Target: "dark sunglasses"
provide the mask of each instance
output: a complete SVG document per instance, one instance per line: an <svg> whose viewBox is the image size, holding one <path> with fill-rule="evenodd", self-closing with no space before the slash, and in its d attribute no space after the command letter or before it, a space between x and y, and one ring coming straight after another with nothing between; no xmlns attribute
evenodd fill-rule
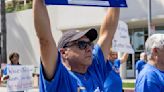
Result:
<svg viewBox="0 0 164 92"><path fill-rule="evenodd" d="M93 43L92 42L80 41L73 41L75 42L71 42L69 45L69 43L64 46L64 48L73 46L77 46L79 49L83 50L87 48L87 46L91 46L93 49Z"/></svg>

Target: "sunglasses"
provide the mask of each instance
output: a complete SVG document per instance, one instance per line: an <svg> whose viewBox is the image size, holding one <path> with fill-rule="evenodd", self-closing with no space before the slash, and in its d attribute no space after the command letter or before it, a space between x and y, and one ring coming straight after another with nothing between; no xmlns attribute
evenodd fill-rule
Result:
<svg viewBox="0 0 164 92"><path fill-rule="evenodd" d="M73 41L75 42L67 43L64 47L64 48L73 46L77 46L79 49L83 50L87 48L87 46L89 46L93 48L93 43L92 42L80 41Z"/></svg>

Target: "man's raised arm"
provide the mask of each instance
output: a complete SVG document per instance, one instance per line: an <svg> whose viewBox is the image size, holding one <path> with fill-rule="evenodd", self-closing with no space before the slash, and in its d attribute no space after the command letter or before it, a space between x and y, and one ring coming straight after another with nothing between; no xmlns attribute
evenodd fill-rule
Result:
<svg viewBox="0 0 164 92"><path fill-rule="evenodd" d="M104 58L107 59L108 54L110 50L110 48L112 45L112 40L114 36L118 23L120 10L119 8L109 8L107 11L107 12L104 22L103 20L103 24L101 26L100 30L100 34L99 38L98 43L102 50L104 55Z"/></svg>
<svg viewBox="0 0 164 92"><path fill-rule="evenodd" d="M46 73L46 78L51 79L53 76L54 72L56 68L57 51L57 48L51 32L50 22L48 14L46 7L43 2L43 0L33 0L33 6L34 22L35 28L37 35L38 39L39 39L41 55L41 61L44 69L45 75Z"/></svg>
<svg viewBox="0 0 164 92"><path fill-rule="evenodd" d="M120 59L121 62L120 63L122 64L126 62L127 62L127 61L129 54L128 53L124 53L122 57Z"/></svg>

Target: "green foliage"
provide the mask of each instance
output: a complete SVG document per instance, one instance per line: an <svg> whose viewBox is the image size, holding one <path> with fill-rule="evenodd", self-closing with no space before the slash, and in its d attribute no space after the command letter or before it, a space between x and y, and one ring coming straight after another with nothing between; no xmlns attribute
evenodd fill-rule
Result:
<svg viewBox="0 0 164 92"><path fill-rule="evenodd" d="M23 3L13 2L7 3L5 8L6 12L6 13L10 13L18 11L26 10L27 9L31 9L32 7L32 1L29 2L25 4L27 5L21 4Z"/></svg>
<svg viewBox="0 0 164 92"><path fill-rule="evenodd" d="M135 84L133 83L123 83L123 88L134 88L135 86Z"/></svg>
<svg viewBox="0 0 164 92"><path fill-rule="evenodd" d="M25 5L25 9L31 9L32 7L32 2L29 3Z"/></svg>

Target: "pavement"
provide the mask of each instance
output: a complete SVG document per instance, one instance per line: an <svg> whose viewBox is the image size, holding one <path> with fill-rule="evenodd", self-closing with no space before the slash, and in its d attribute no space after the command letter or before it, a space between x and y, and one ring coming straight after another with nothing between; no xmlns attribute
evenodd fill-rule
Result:
<svg viewBox="0 0 164 92"><path fill-rule="evenodd" d="M134 83L135 81L135 79L123 79L123 82L128 83ZM6 86L2 86L1 84L0 88L0 92L7 92L7 87ZM124 92L134 92L134 88L124 88ZM39 88L34 88L32 89L31 89L27 91L24 92L39 92Z"/></svg>
<svg viewBox="0 0 164 92"><path fill-rule="evenodd" d="M38 88L35 88L31 89L27 91L24 92L39 92L39 89ZM132 88L126 88L125 87L124 92L134 92L134 89ZM7 92L7 88L5 87L0 86L0 92Z"/></svg>
<svg viewBox="0 0 164 92"><path fill-rule="evenodd" d="M125 83L135 83L136 80L134 79L123 79L122 81Z"/></svg>
<svg viewBox="0 0 164 92"><path fill-rule="evenodd" d="M134 89L135 88L124 88L124 92L135 92Z"/></svg>
<svg viewBox="0 0 164 92"><path fill-rule="evenodd" d="M27 91L24 92L39 92L39 89L38 88L35 88L31 89ZM7 92L7 87L4 87L0 86L0 92Z"/></svg>
<svg viewBox="0 0 164 92"><path fill-rule="evenodd" d="M7 89L6 84L1 84L0 87L0 92L8 92ZM29 91L23 91L26 92L39 92L39 88L38 87L34 87L34 88L27 90Z"/></svg>
<svg viewBox="0 0 164 92"><path fill-rule="evenodd" d="M32 89L24 92L39 92L39 89L37 88L34 88ZM0 87L0 92L7 92L7 88L5 87ZM130 89L126 88L125 90L124 88L124 92L134 92L134 89Z"/></svg>

